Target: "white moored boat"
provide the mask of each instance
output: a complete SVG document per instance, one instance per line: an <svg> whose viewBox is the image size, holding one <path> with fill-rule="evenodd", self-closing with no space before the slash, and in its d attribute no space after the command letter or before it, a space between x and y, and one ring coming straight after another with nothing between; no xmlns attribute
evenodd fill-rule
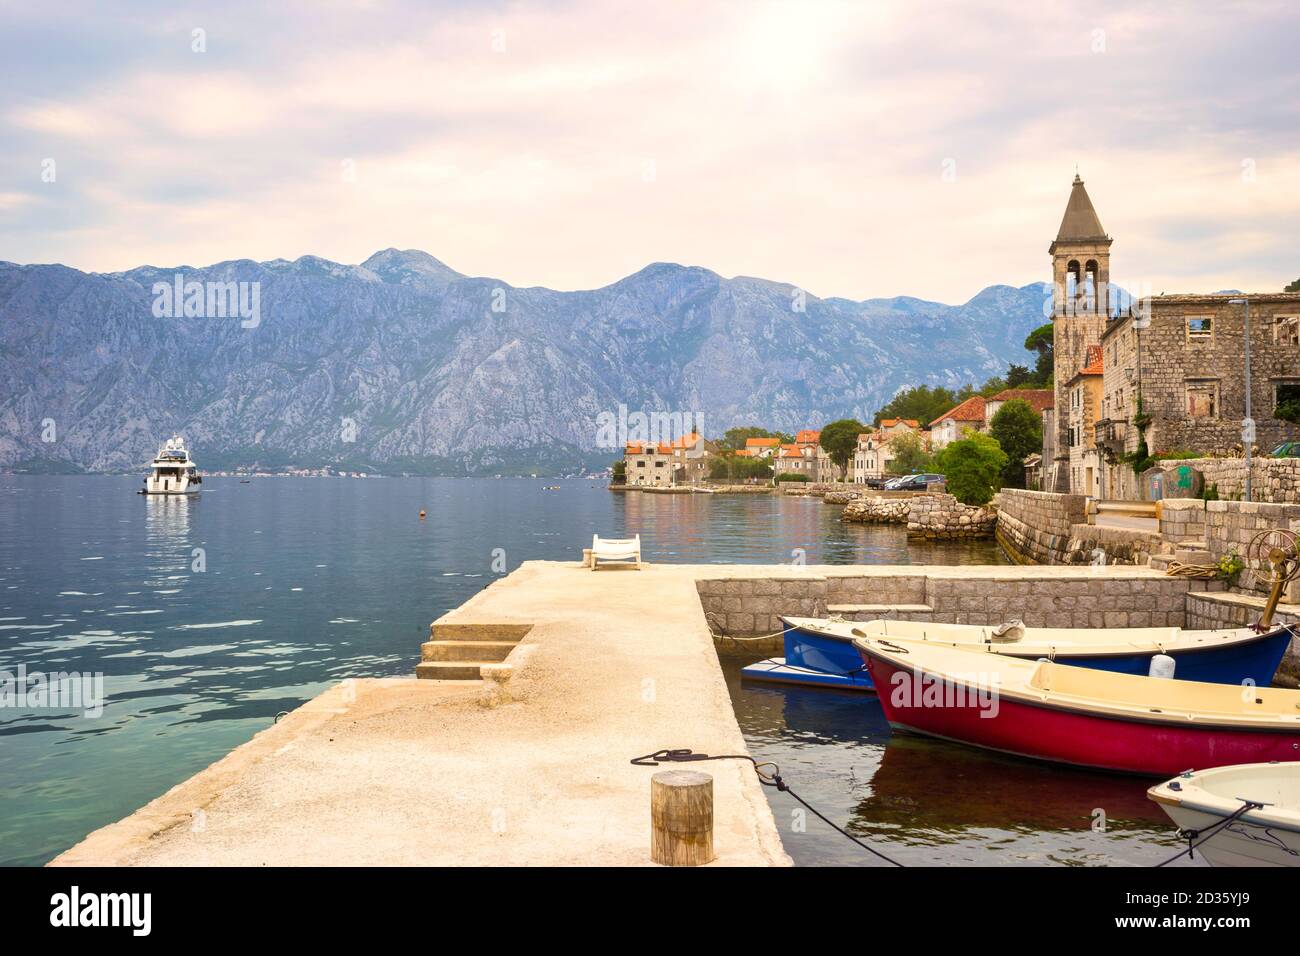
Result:
<svg viewBox="0 0 1300 956"><path fill-rule="evenodd" d="M1195 848L1214 866L1300 866L1300 762L1273 762L1227 766L1186 773L1149 790L1148 794L1183 831L1195 831L1206 839ZM1241 813L1246 801L1264 805ZM1241 812L1235 819L1225 823L1229 816Z"/></svg>
<svg viewBox="0 0 1300 956"><path fill-rule="evenodd" d="M181 495L198 493L201 477L186 448L183 438L175 435L162 445L151 465L151 473L144 481L144 489L139 493L154 495Z"/></svg>

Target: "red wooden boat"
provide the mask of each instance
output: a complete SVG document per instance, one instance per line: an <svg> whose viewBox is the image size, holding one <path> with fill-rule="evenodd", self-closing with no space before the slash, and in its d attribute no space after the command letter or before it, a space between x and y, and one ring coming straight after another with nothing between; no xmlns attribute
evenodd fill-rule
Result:
<svg viewBox="0 0 1300 956"><path fill-rule="evenodd" d="M1300 691L1163 679L1098 670L911 641L871 638L854 641L868 669L886 716L894 728L1011 754L1091 768L1155 776L1171 776L1186 770L1245 763L1300 760Z"/></svg>

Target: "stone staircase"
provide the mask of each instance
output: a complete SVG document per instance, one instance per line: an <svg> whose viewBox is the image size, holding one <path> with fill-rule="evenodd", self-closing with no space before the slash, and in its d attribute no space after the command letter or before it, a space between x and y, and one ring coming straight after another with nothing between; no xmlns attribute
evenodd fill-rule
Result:
<svg viewBox="0 0 1300 956"><path fill-rule="evenodd" d="M532 627L526 624L477 623L448 623L434 622L430 628L430 640L421 644L421 660L416 669L417 678L447 680L480 680L482 665L504 662Z"/></svg>

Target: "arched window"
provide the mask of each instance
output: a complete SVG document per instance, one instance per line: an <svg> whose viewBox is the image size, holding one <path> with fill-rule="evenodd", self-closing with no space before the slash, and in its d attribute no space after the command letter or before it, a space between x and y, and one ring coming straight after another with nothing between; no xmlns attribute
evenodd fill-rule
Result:
<svg viewBox="0 0 1300 956"><path fill-rule="evenodd" d="M1099 266L1096 260L1088 260L1085 267L1084 286L1081 294L1090 310L1094 310L1098 299Z"/></svg>

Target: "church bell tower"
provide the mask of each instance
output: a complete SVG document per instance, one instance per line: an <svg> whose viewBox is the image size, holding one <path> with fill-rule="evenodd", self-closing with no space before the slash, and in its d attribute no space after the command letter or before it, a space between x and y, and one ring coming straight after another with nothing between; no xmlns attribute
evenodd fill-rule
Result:
<svg viewBox="0 0 1300 956"><path fill-rule="evenodd" d="M1105 233L1081 178L1076 174L1058 234L1048 249L1053 261L1053 336L1056 445L1054 491L1070 492L1068 429L1069 397L1064 385L1085 366L1088 347L1099 343L1111 310L1109 256L1112 239Z"/></svg>

